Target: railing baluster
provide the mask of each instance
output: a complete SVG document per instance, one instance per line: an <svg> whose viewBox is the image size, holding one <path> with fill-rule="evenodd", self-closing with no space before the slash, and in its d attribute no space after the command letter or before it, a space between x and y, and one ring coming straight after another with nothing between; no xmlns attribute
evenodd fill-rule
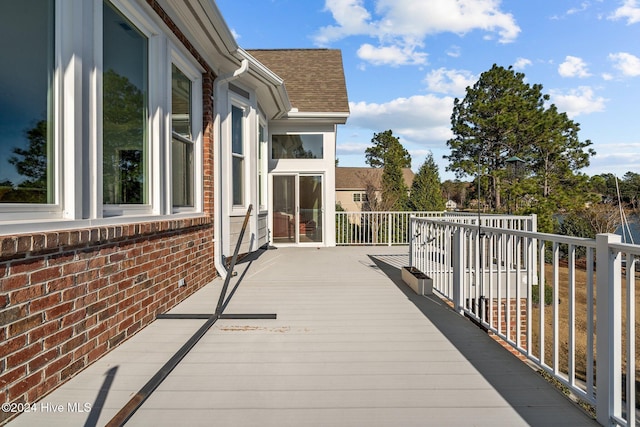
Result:
<svg viewBox="0 0 640 427"><path fill-rule="evenodd" d="M553 342L552 346L553 354L553 369L554 375L558 376L559 370L559 322L558 324L559 316L559 310L558 306L559 294L559 244L556 242L553 243L553 280L552 284L553 288Z"/></svg>
<svg viewBox="0 0 640 427"><path fill-rule="evenodd" d="M587 395L592 402L594 398L594 371L593 367L594 363L594 329L593 325L594 321L594 280L593 276L594 270L594 252L593 248L587 248L586 260L587 264L587 287L586 291L587 307L587 353L586 355Z"/></svg>
<svg viewBox="0 0 640 427"><path fill-rule="evenodd" d="M627 427L635 427L636 399L636 389L635 385L636 381L636 367L635 354L636 330L635 326L636 320L635 305L635 269L636 261L635 256L628 253L626 257L626 299L627 303L626 318L627 320L626 325L627 329L626 338L626 362L627 366L626 373L626 403Z"/></svg>
<svg viewBox="0 0 640 427"><path fill-rule="evenodd" d="M575 295L575 246L571 244L568 247L569 259L568 270L568 291L569 317L568 321L569 325L568 350L568 380L573 388L575 385L575 349L576 345L575 340L576 318Z"/></svg>

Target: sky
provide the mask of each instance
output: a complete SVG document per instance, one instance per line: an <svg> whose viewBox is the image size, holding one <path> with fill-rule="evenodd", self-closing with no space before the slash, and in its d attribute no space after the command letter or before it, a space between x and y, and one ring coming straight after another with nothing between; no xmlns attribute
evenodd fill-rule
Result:
<svg viewBox="0 0 640 427"><path fill-rule="evenodd" d="M590 140L596 152L589 167L581 171L589 175L612 173L620 177L629 171L640 173L640 0L258 0L215 0L240 46L246 49L305 48L341 49L351 112L347 124L338 127L337 154L340 166L366 166L364 153L374 134L390 129L412 156L412 168L417 171L430 151L438 165L441 179L454 179L456 175L446 170L448 162L442 157L451 153L445 142L452 137L450 118L455 98L464 99L466 87L471 86L495 64L525 73L525 83L542 85L551 102L580 125L579 140Z"/></svg>

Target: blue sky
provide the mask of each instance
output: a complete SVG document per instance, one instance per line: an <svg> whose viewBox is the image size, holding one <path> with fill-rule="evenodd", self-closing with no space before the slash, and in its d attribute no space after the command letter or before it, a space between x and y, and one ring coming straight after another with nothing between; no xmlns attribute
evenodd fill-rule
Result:
<svg viewBox="0 0 640 427"><path fill-rule="evenodd" d="M557 107L581 125L580 139L592 141L597 154L584 172L590 175L612 173L622 177L627 171L640 172L640 0L350 0L215 0L242 48L307 48L324 47L342 50L351 114L347 124L338 128L337 154L341 166L365 166L364 152L374 133L391 129L413 156L413 169L417 170L430 150L438 164L442 180L454 177L442 156L450 153L445 142L451 137L450 118L454 97L464 98L466 86L473 85L481 73L490 69L493 63L523 72L529 84L539 83Z"/></svg>

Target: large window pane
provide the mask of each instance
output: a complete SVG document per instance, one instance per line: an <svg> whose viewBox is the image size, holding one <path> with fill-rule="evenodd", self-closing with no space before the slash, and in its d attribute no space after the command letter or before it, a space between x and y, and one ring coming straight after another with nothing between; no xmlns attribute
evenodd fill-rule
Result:
<svg viewBox="0 0 640 427"><path fill-rule="evenodd" d="M172 63L172 127L174 132L188 139L192 139L191 122L191 80Z"/></svg>
<svg viewBox="0 0 640 427"><path fill-rule="evenodd" d="M54 203L54 179L52 87L54 40L54 0L48 0L3 1L0 17L0 72L0 203Z"/></svg>
<svg viewBox="0 0 640 427"><path fill-rule="evenodd" d="M235 154L242 155L244 150L243 149L243 116L244 114L243 110L237 107L233 106L232 109L232 152Z"/></svg>
<svg viewBox="0 0 640 427"><path fill-rule="evenodd" d="M194 203L194 166L193 159L194 145L192 141L191 120L191 110L192 82L172 63L172 129L173 133L172 148L172 194L174 207L192 207Z"/></svg>
<svg viewBox="0 0 640 427"><path fill-rule="evenodd" d="M147 72L148 40L130 22L116 11L109 3L105 1L103 16L103 44L103 203L108 204L143 204L148 202L148 180L147 115Z"/></svg>
<svg viewBox="0 0 640 427"><path fill-rule="evenodd" d="M233 205L243 205L244 199L244 159L240 157L236 157L234 156L232 160L232 168L233 190Z"/></svg>
<svg viewBox="0 0 640 427"><path fill-rule="evenodd" d="M192 207L194 198L193 193L193 144L189 142L184 141L174 138L172 141L172 194L174 207Z"/></svg>
<svg viewBox="0 0 640 427"><path fill-rule="evenodd" d="M236 106L232 106L232 121L231 125L232 153L232 204L239 206L244 205L244 134L243 129L244 115L244 111Z"/></svg>
<svg viewBox="0 0 640 427"><path fill-rule="evenodd" d="M303 134L301 135L273 135L272 140L272 159L323 159L323 135L319 134Z"/></svg>

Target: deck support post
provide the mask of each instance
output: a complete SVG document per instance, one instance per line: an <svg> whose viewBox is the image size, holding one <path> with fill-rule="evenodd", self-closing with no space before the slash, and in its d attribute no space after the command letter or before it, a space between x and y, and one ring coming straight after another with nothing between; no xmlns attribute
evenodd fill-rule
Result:
<svg viewBox="0 0 640 427"><path fill-rule="evenodd" d="M597 353L596 370L597 385L596 396L596 405L597 421L604 426L611 426L613 418L621 416L621 379L619 375L621 364L622 341L621 316L621 256L619 252L612 252L608 246L612 243L621 243L621 236L612 234L597 234L596 239L596 296L596 335L597 339L596 346Z"/></svg>

